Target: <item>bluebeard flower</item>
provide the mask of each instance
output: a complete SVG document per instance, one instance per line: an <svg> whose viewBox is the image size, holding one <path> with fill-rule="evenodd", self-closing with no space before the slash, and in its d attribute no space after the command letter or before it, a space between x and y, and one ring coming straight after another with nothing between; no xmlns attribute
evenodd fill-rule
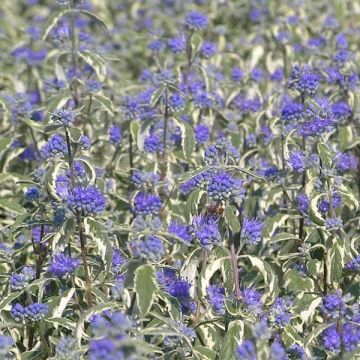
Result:
<svg viewBox="0 0 360 360"><path fill-rule="evenodd" d="M173 280L169 286L168 285L167 291L170 295L176 298L180 304L182 313L194 312L196 307L194 300L190 297L190 292L191 284L185 279L180 279L178 278Z"/></svg>
<svg viewBox="0 0 360 360"><path fill-rule="evenodd" d="M295 123L299 121L303 115L304 110L304 106L302 104L295 101L289 98L285 98L285 99L281 108L280 113L281 119L285 121L286 122Z"/></svg>
<svg viewBox="0 0 360 360"><path fill-rule="evenodd" d="M258 360L256 348L252 341L248 340L244 340L237 348L237 358L240 360Z"/></svg>
<svg viewBox="0 0 360 360"><path fill-rule="evenodd" d="M101 339L91 340L89 344L89 360L126 360L126 356L124 351L122 349L118 349L116 342L109 338L106 337Z"/></svg>
<svg viewBox="0 0 360 360"><path fill-rule="evenodd" d="M144 150L149 153L163 152L164 149L163 144L161 137L157 134L155 133L151 133L150 135L145 138L144 145Z"/></svg>
<svg viewBox="0 0 360 360"><path fill-rule="evenodd" d="M358 256L354 258L350 261L347 264L346 262L345 268L350 271L356 272L360 272L360 255L358 255Z"/></svg>
<svg viewBox="0 0 360 360"><path fill-rule="evenodd" d="M134 201L134 211L136 214L147 215L151 214L155 215L159 213L161 209L162 205L162 201L160 197L154 194L151 194L143 192L140 192L135 196Z"/></svg>
<svg viewBox="0 0 360 360"><path fill-rule="evenodd" d="M13 356L9 354L10 349L15 345L14 341L11 336L0 335L0 355L3 360L9 360L13 359Z"/></svg>
<svg viewBox="0 0 360 360"><path fill-rule="evenodd" d="M158 53L157 54L163 51L166 47L166 46L165 42L159 39L158 39L151 41L149 45L149 49L154 53Z"/></svg>
<svg viewBox="0 0 360 360"><path fill-rule="evenodd" d="M213 307L214 311L217 315L221 315L225 314L225 288L214 285L212 285L207 287L206 292L207 290L207 298L209 302L209 304Z"/></svg>
<svg viewBox="0 0 360 360"><path fill-rule="evenodd" d="M257 339L260 340L269 340L271 336L271 329L269 328L267 323L265 319L264 319L259 322L255 323L251 328L253 336Z"/></svg>
<svg viewBox="0 0 360 360"><path fill-rule="evenodd" d="M126 264L127 260L125 256L122 251L118 249L113 247L112 266L112 271L116 273L120 270L122 266Z"/></svg>
<svg viewBox="0 0 360 360"><path fill-rule="evenodd" d="M339 101L339 102L334 103L331 110L335 118L339 120L344 120L348 118L352 115L352 110L349 104L343 101Z"/></svg>
<svg viewBox="0 0 360 360"><path fill-rule="evenodd" d="M31 187L26 191L25 195L26 199L30 200L31 201L35 201L39 199L40 197L40 192L38 188L36 187Z"/></svg>
<svg viewBox="0 0 360 360"><path fill-rule="evenodd" d="M16 290L22 290L26 289L26 288L30 282L31 281L35 279L35 272L33 268L29 266L25 266L21 271L19 274L15 274L11 275L10 280L9 279L11 289Z"/></svg>
<svg viewBox="0 0 360 360"><path fill-rule="evenodd" d="M88 136L83 134L84 135L81 135L79 140L79 144L82 150L89 150L91 146L91 142Z"/></svg>
<svg viewBox="0 0 360 360"><path fill-rule="evenodd" d="M241 197L244 193L243 184L243 180L239 179L233 177L229 174L225 172L216 172L211 178L209 182L207 191L210 198L216 201L223 201L227 200L231 198L235 198L237 199Z"/></svg>
<svg viewBox="0 0 360 360"><path fill-rule="evenodd" d="M336 328L336 324L334 324L324 330L322 337L323 337L323 344L325 348L326 349L333 352L338 353L340 349L341 343L341 336L339 332L338 332Z"/></svg>
<svg viewBox="0 0 360 360"><path fill-rule="evenodd" d="M290 311L292 304L290 297L286 296L282 297L278 297L275 301L271 307L269 315L270 320L275 323L278 327L282 328L284 327L289 323L291 319L291 315Z"/></svg>
<svg viewBox="0 0 360 360"><path fill-rule="evenodd" d="M120 107L120 110L125 120L134 120L139 116L140 110L140 105L137 99L133 97L128 96L126 97L125 97Z"/></svg>
<svg viewBox="0 0 360 360"><path fill-rule="evenodd" d="M26 319L36 322L41 320L45 317L46 317L49 311L49 309L48 305L41 303L33 303L24 308L24 315Z"/></svg>
<svg viewBox="0 0 360 360"><path fill-rule="evenodd" d="M308 65L298 66L300 65L295 65L292 70L290 77L289 83L289 87L298 91L303 95L314 96L318 88L321 77L320 77L319 73L309 66Z"/></svg>
<svg viewBox="0 0 360 360"><path fill-rule="evenodd" d="M208 19L207 19L206 15L196 11L192 11L187 14L185 18L185 24L188 29L193 30L203 30L207 27L208 23Z"/></svg>
<svg viewBox="0 0 360 360"><path fill-rule="evenodd" d="M210 93L209 93L206 91L199 91L194 97L194 105L199 108L204 110L205 109L212 108L214 105L214 100Z"/></svg>
<svg viewBox="0 0 360 360"><path fill-rule="evenodd" d="M264 74L263 70L257 67L256 67L251 70L251 79L256 82L259 82L263 80Z"/></svg>
<svg viewBox="0 0 360 360"><path fill-rule="evenodd" d="M245 75L243 71L244 70L242 70L238 67L233 67L231 73L232 79L237 82L242 80Z"/></svg>
<svg viewBox="0 0 360 360"><path fill-rule="evenodd" d="M72 125L75 119L75 113L72 109L68 109L62 108L61 109L57 109L51 114L50 119L53 122L57 125L59 125L67 127Z"/></svg>
<svg viewBox="0 0 360 360"><path fill-rule="evenodd" d="M302 172L306 169L307 165L306 162L306 158L304 152L300 151L292 151L289 155L289 157L287 161L292 168L297 172Z"/></svg>
<svg viewBox="0 0 360 360"><path fill-rule="evenodd" d="M17 303L13 305L11 311L11 315L15 321L22 321L25 317L25 308L19 303Z"/></svg>
<svg viewBox="0 0 360 360"><path fill-rule="evenodd" d="M61 226L64 221L65 221L66 217L66 209L62 207L57 207L55 210L55 212L53 218L53 225L57 227Z"/></svg>
<svg viewBox="0 0 360 360"><path fill-rule="evenodd" d="M308 211L310 203L310 199L308 197L305 193L300 193L297 195L296 202L296 207L299 211L307 213L306 212Z"/></svg>
<svg viewBox="0 0 360 360"><path fill-rule="evenodd" d="M21 119L29 119L31 116L32 111L32 107L30 103L28 95L24 93L17 93L12 96L8 96L7 98L11 112L12 116L12 119L15 121Z"/></svg>
<svg viewBox="0 0 360 360"><path fill-rule="evenodd" d="M320 212L324 213L323 214L328 212L330 208L330 203L326 200L319 200L317 206Z"/></svg>
<svg viewBox="0 0 360 360"><path fill-rule="evenodd" d="M42 235L46 235L52 231L52 229L51 227L47 225L43 225L43 234L42 233L42 226L35 226L31 229L31 233L33 241L36 243L40 243Z"/></svg>
<svg viewBox="0 0 360 360"><path fill-rule="evenodd" d="M47 159L56 157L57 156L67 156L68 152L67 144L66 141L63 136L62 136L58 134L53 134L49 139L47 143L41 148L40 152L43 158Z"/></svg>
<svg viewBox="0 0 360 360"><path fill-rule="evenodd" d="M109 140L110 144L115 145L119 145L122 139L122 131L120 127L114 125L109 128Z"/></svg>
<svg viewBox="0 0 360 360"><path fill-rule="evenodd" d="M354 54L350 51L344 49L340 49L336 51L333 57L334 62L338 63L343 64L354 58Z"/></svg>
<svg viewBox="0 0 360 360"><path fill-rule="evenodd" d="M61 338L56 346L55 350L56 354L56 358L60 360L70 360L68 359L76 360L80 360L81 353L80 353L77 341L74 337L68 336Z"/></svg>
<svg viewBox="0 0 360 360"><path fill-rule="evenodd" d="M357 167L357 158L353 155L350 153L343 153L341 154L337 154L337 155L334 162L337 169L341 171L346 171L352 169L356 169Z"/></svg>
<svg viewBox="0 0 360 360"><path fill-rule="evenodd" d="M343 223L341 218L339 217L332 217L334 218L330 218L326 219L325 224L326 229L330 230L334 230L342 228Z"/></svg>
<svg viewBox="0 0 360 360"><path fill-rule="evenodd" d="M191 243L192 239L191 233L190 235L188 231L188 226L185 224L181 223L177 221L171 221L168 228L168 232L178 237L187 243ZM171 238L170 241L172 241Z"/></svg>
<svg viewBox="0 0 360 360"><path fill-rule="evenodd" d="M308 356L307 356L303 347L298 344L292 344L288 349L288 354L290 357L290 359L299 360L308 360Z"/></svg>
<svg viewBox="0 0 360 360"><path fill-rule="evenodd" d="M159 175L156 174L151 172L145 172L137 170L132 174L131 180L135 187L139 189L151 188L158 183L160 179Z"/></svg>
<svg viewBox="0 0 360 360"><path fill-rule="evenodd" d="M99 81L95 79L88 79L86 82L86 87L89 93L95 93L101 90L102 88L102 83Z"/></svg>
<svg viewBox="0 0 360 360"><path fill-rule="evenodd" d="M227 163L225 164L232 165L237 164L240 158L240 154L237 148L232 145L229 140L223 138L219 138L216 143L211 145L205 150L205 154L204 159L207 164L211 166L221 165Z"/></svg>
<svg viewBox="0 0 360 360"><path fill-rule="evenodd" d="M70 277L76 270L80 265L80 261L78 259L74 258L62 253L58 253L56 254L55 254L50 264L49 265L48 272L52 274L54 276L60 278L65 278L63 279Z"/></svg>
<svg viewBox="0 0 360 360"><path fill-rule="evenodd" d="M274 71L271 75L271 80L274 81L280 82L284 80L285 75L284 73L284 69L282 68L278 68L274 70Z"/></svg>
<svg viewBox="0 0 360 360"><path fill-rule="evenodd" d="M336 291L338 292L327 294L323 299L323 312L333 318L338 318L339 316L344 314L345 310L345 305L343 302L342 295L341 291Z"/></svg>
<svg viewBox="0 0 360 360"><path fill-rule="evenodd" d="M184 340L182 336L165 336L164 339L163 343L165 347L169 350L172 349L176 349L183 348L188 346L186 342ZM189 327L188 327L179 321L175 321L177 322L174 322L173 326L175 326L181 334L188 338L191 342L195 339L196 335L193 329Z"/></svg>
<svg viewBox="0 0 360 360"><path fill-rule="evenodd" d="M288 360L285 349L284 348L279 342L276 341L271 345L270 350L270 359L273 360Z"/></svg>
<svg viewBox="0 0 360 360"><path fill-rule="evenodd" d="M169 97L168 104L170 110L176 112L182 111L185 107L185 101L184 99L179 93L175 92Z"/></svg>
<svg viewBox="0 0 360 360"><path fill-rule="evenodd" d="M201 246L205 248L211 249L215 245L220 245L222 241L221 235L219 231L217 222L215 217L209 216L202 216L198 215L193 218L192 224L189 229L195 239L199 241Z"/></svg>
<svg viewBox="0 0 360 360"><path fill-rule="evenodd" d="M231 104L233 106L237 109L243 114L248 114L255 113L260 111L262 107L262 103L260 98L257 96L251 97L247 97L241 94L238 94L234 99Z"/></svg>
<svg viewBox="0 0 360 360"><path fill-rule="evenodd" d="M261 299L262 295L262 293L256 289L252 287L248 287L250 288L244 288L241 292L241 297L245 307L250 311L256 313L260 313L263 306L263 303Z"/></svg>
<svg viewBox="0 0 360 360"><path fill-rule="evenodd" d="M209 140L210 136L210 130L208 126L204 124L197 124L194 129L195 135L195 139L198 145L199 143L199 145L203 144Z"/></svg>
<svg viewBox="0 0 360 360"><path fill-rule="evenodd" d="M262 237L262 231L264 224L259 219L255 218L251 218L245 217L242 224L241 234L241 238L247 243L253 245L254 245L260 242Z"/></svg>
<svg viewBox="0 0 360 360"><path fill-rule="evenodd" d="M129 245L132 252L135 257L139 257L153 261L160 261L165 254L165 250L163 242L160 238L154 235L151 235L142 240L132 240Z"/></svg>
<svg viewBox="0 0 360 360"><path fill-rule="evenodd" d="M202 45L200 51L201 56L202 56L205 58L209 58L214 55L217 51L217 48L215 43L207 41L205 41Z"/></svg>
<svg viewBox="0 0 360 360"><path fill-rule="evenodd" d="M98 188L94 186L89 186L85 187L81 186L76 186L75 188L70 190L67 200L67 205L72 212L75 213L78 211L82 211L85 216L90 216L98 214L105 210L106 205L104 196Z"/></svg>
<svg viewBox="0 0 360 360"><path fill-rule="evenodd" d="M185 52L186 48L186 42L185 37L180 35L180 36L175 37L168 40L168 46L173 53L175 54L179 54Z"/></svg>
<svg viewBox="0 0 360 360"><path fill-rule="evenodd" d="M60 175L55 179L55 186L56 194L62 199L66 199L68 196L70 184L70 180L68 176Z"/></svg>

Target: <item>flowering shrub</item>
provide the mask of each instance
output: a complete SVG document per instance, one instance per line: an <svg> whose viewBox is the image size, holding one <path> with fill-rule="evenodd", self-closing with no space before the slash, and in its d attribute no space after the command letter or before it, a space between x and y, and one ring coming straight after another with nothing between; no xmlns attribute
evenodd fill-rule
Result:
<svg viewBox="0 0 360 360"><path fill-rule="evenodd" d="M258 360L355 359L360 358L360 253L359 220L360 164L358 19L360 7L356 1L204 0L2 0L0 8L1 29L0 144L0 320L0 359L87 359L91 360L152 359Z"/></svg>

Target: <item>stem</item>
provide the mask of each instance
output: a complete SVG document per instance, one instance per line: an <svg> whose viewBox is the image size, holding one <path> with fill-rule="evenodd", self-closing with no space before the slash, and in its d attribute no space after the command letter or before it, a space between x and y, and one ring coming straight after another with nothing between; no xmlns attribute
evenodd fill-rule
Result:
<svg viewBox="0 0 360 360"><path fill-rule="evenodd" d="M299 236L300 246L303 242L304 230L304 216L302 215L300 219L299 230ZM301 190L303 190L305 186L306 182L306 170L303 171L302 181L302 185ZM303 135L302 140L302 150L305 151L305 138Z"/></svg>
<svg viewBox="0 0 360 360"><path fill-rule="evenodd" d="M76 217L78 228L81 248L81 252L84 269L86 286L86 293L88 309L92 307L92 290L90 278L90 273L88 264L87 259L87 254L86 237L84 236L83 223L83 217L81 211L76 211ZM72 154L69 134L67 129L65 129L66 138L68 151L68 159L70 172L71 186L73 189L76 183L75 179L75 175L73 165L73 158ZM70 241L68 245L70 252Z"/></svg>
<svg viewBox="0 0 360 360"><path fill-rule="evenodd" d="M87 260L87 252L86 237L84 236L82 215L80 211L77 211L77 217L76 215L79 230L79 234L81 247L81 252L84 269L86 286L86 295L88 308L91 308L93 304L92 297L92 288L91 284L89 268Z"/></svg>
<svg viewBox="0 0 360 360"><path fill-rule="evenodd" d="M75 30L75 23L74 14L75 13L71 12L70 17L70 26L71 46L72 62L74 73L74 78L77 78L78 70L77 46ZM80 103L80 94L79 89L75 81L74 84L74 92L73 97L75 104L76 107L78 107ZM70 9L74 9L74 0L70 0Z"/></svg>
<svg viewBox="0 0 360 360"><path fill-rule="evenodd" d="M167 163L167 151L166 147L167 143L168 121L169 114L168 113L168 89L166 85L165 92L165 104L164 119L163 140L163 154L162 159L163 161L161 173L161 180L164 180L166 176L168 164Z"/></svg>
<svg viewBox="0 0 360 360"><path fill-rule="evenodd" d="M235 295L236 299L240 299L241 295L239 283L238 261L238 255L235 250L235 246L233 237L231 236L230 242L231 241L230 247L231 257L230 256L232 268L235 292Z"/></svg>
<svg viewBox="0 0 360 360"><path fill-rule="evenodd" d="M130 130L129 141L129 157L130 173L131 177L133 174L133 166L134 168L133 161L133 139L131 131Z"/></svg>
<svg viewBox="0 0 360 360"><path fill-rule="evenodd" d="M201 302L199 296L197 302L196 314L194 319L194 323L195 325L199 322L200 318ZM202 264L201 269L201 273L204 271L208 260L208 250L206 249L204 249Z"/></svg>

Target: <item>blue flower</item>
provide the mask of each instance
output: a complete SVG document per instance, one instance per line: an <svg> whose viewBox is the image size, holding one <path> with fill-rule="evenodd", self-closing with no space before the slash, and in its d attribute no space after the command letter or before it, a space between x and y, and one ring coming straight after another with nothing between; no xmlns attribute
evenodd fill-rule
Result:
<svg viewBox="0 0 360 360"><path fill-rule="evenodd" d="M203 30L207 27L208 23L208 19L205 15L201 13L196 11L192 11L186 15L185 22L186 27L191 30Z"/></svg>
<svg viewBox="0 0 360 360"><path fill-rule="evenodd" d="M217 315L221 315L225 314L225 288L214 285L211 285L206 288L207 293L207 297L210 304L214 309L214 310Z"/></svg>
<svg viewBox="0 0 360 360"><path fill-rule="evenodd" d="M41 320L45 317L46 317L49 311L49 306L45 304L41 303L34 303L25 307L24 315L26 319L36 322Z"/></svg>
<svg viewBox="0 0 360 360"><path fill-rule="evenodd" d="M171 51L175 54L179 54L186 51L186 42L185 37L180 35L180 36L175 37L168 40L167 44Z"/></svg>
<svg viewBox="0 0 360 360"><path fill-rule="evenodd" d="M255 245L261 241L262 235L262 231L264 224L258 219L245 217L242 224L241 234L241 238L247 243L253 245Z"/></svg>
<svg viewBox="0 0 360 360"><path fill-rule="evenodd" d="M178 237L184 241L184 242L189 243L192 241L192 237L190 233L189 235L188 228L189 227L185 224L181 223L177 221L171 221L168 228L168 232Z"/></svg>
<svg viewBox="0 0 360 360"><path fill-rule="evenodd" d="M201 216L199 215L194 217L192 222L192 226L190 226L189 230L193 235L195 239L199 241L201 246L205 248L211 249L215 245L220 245L222 241L221 235L218 228L218 225L215 218L211 216Z"/></svg>
<svg viewBox="0 0 360 360"><path fill-rule="evenodd" d="M151 235L142 240L134 240L130 242L129 246L132 252L135 257L139 257L153 261L160 261L165 254L165 250L163 242L160 238L154 235Z"/></svg>
<svg viewBox="0 0 360 360"><path fill-rule="evenodd" d="M70 190L67 200L67 204L70 210L75 213L78 211L82 211L85 216L89 216L98 214L105 210L105 205L106 205L104 196L98 188L94 186L76 186L74 189Z"/></svg>
<svg viewBox="0 0 360 360"><path fill-rule="evenodd" d="M26 192L25 196L28 200L33 201L35 201L39 199L40 197L40 192L38 188L36 187L30 187Z"/></svg>
<svg viewBox="0 0 360 360"><path fill-rule="evenodd" d="M72 125L75 119L75 112L71 109L67 109L63 108L61 109L57 109L51 114L50 119L52 121L57 125L59 125L67 127Z"/></svg>
<svg viewBox="0 0 360 360"><path fill-rule="evenodd" d="M200 145L203 144L209 140L210 136L210 130L208 126L204 124L197 124L194 129L196 142Z"/></svg>
<svg viewBox="0 0 360 360"><path fill-rule="evenodd" d="M178 93L176 92L170 96L168 101L168 105L171 110L175 112L182 111L185 107L185 102L184 98Z"/></svg>
<svg viewBox="0 0 360 360"><path fill-rule="evenodd" d="M207 41L205 41L202 45L200 51L201 56L202 56L205 58L209 58L214 55L217 51L217 48L215 43Z"/></svg>
<svg viewBox="0 0 360 360"><path fill-rule="evenodd" d="M74 258L71 257L62 253L59 253L55 254L52 261L49 265L48 272L59 278L66 278L70 277L80 265L80 261L78 259Z"/></svg>
<svg viewBox="0 0 360 360"><path fill-rule="evenodd" d="M308 197L305 193L300 193L297 195L296 202L296 208L300 211L305 213L308 211L310 203L310 199Z"/></svg>
<svg viewBox="0 0 360 360"><path fill-rule="evenodd" d="M120 127L114 125L109 128L109 138L110 144L117 145L119 145L122 139L122 131Z"/></svg>
<svg viewBox="0 0 360 360"><path fill-rule="evenodd" d="M241 81L244 77L245 75L243 70L242 70L238 67L233 67L231 73L232 79L237 82Z"/></svg>
<svg viewBox="0 0 360 360"><path fill-rule="evenodd" d="M237 348L237 356L239 360L257 360L257 352L255 346L252 341L248 340L244 340Z"/></svg>
<svg viewBox="0 0 360 360"><path fill-rule="evenodd" d="M156 215L160 212L162 205L162 201L160 197L154 194L151 194L143 192L140 192L135 196L134 201L134 212L139 215L147 215L151 214Z"/></svg>
<svg viewBox="0 0 360 360"><path fill-rule="evenodd" d="M49 139L47 143L42 147L40 151L43 158L47 159L49 158L53 158L59 156L67 156L68 152L68 149L67 144L63 136L62 136L58 134L53 134Z"/></svg>
<svg viewBox="0 0 360 360"><path fill-rule="evenodd" d="M23 268L19 274L15 274L11 275L10 280L9 280L11 288L14 290L22 290L26 289L26 288L30 282L31 281L35 279L35 272L33 268L29 266L27 266Z"/></svg>
<svg viewBox="0 0 360 360"><path fill-rule="evenodd" d="M208 190L207 190L209 197L216 201L224 201L230 199L236 198L237 199L241 197L244 193L243 184L243 180L239 179L233 177L229 174L225 172L216 172L210 179L208 186Z"/></svg>

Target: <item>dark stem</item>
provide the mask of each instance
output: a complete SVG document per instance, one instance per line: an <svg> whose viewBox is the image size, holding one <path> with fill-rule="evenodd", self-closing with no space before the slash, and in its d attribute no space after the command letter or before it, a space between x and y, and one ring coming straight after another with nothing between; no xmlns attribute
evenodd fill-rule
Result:
<svg viewBox="0 0 360 360"><path fill-rule="evenodd" d="M130 130L129 141L129 157L130 173L131 177L133 174L133 166L134 168L133 161L133 138L131 132Z"/></svg>
<svg viewBox="0 0 360 360"><path fill-rule="evenodd" d="M304 217L305 216L301 215L299 227L299 236L300 246L303 242L304 230ZM301 190L303 190L305 186L306 182L306 170L303 171L302 179ZM305 151L305 146L306 146L305 142L305 138L303 135L302 140L302 150Z"/></svg>
<svg viewBox="0 0 360 360"><path fill-rule="evenodd" d="M201 301L199 295L198 296L197 305L195 319L194 317L194 322L195 326L199 321L200 319ZM208 250L204 248L202 264L201 269L201 273L205 270L208 259Z"/></svg>
<svg viewBox="0 0 360 360"><path fill-rule="evenodd" d="M239 281L238 261L238 254L236 253L234 241L233 236L231 236L230 242L231 262L233 274L234 285L235 291L235 295L236 299L240 299L241 298L241 294L240 290Z"/></svg>
<svg viewBox="0 0 360 360"><path fill-rule="evenodd" d="M165 100L164 119L163 140L163 153L162 158L163 162L161 165L161 180L164 180L166 176L167 172L168 163L167 154L167 142L168 122L169 115L168 102L168 89L166 85L165 92Z"/></svg>

